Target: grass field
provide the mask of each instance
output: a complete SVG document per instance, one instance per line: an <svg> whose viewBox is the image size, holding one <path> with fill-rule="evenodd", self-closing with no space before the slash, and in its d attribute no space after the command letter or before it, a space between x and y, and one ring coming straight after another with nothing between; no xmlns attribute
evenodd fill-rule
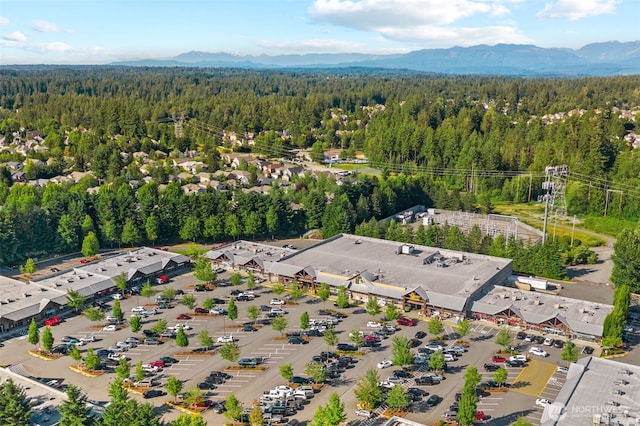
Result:
<svg viewBox="0 0 640 426"><path fill-rule="evenodd" d="M612 223L606 227L603 225L599 228L594 225L609 222L608 218L588 218L584 220L576 219L575 230L571 218L562 222L555 223L551 217L547 225L547 233L552 236L573 238L579 240L584 244L590 247L598 246L606 244L605 240L582 230L583 229L593 232L613 236L617 235L617 233L612 234L608 232L603 232L603 229L610 229L611 233L615 231L616 227L614 223ZM497 205L493 208L495 212L504 215L517 216L520 221L536 228L542 230L544 221L544 204L540 203L531 203L529 204L511 204ZM614 220L620 223L621 221Z"/></svg>

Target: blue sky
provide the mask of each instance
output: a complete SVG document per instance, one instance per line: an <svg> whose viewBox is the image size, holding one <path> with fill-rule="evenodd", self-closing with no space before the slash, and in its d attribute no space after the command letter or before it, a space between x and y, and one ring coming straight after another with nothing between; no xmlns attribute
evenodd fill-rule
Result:
<svg viewBox="0 0 640 426"><path fill-rule="evenodd" d="M225 52L243 55L268 54L342 53L349 52L386 54L407 52L420 49L504 43L533 44L542 47L558 47L579 48L588 43L618 40L622 42L640 40L637 21L640 16L640 0L177 0L3 0L0 4L0 64L102 64L120 60L147 58L169 58L188 51Z"/></svg>

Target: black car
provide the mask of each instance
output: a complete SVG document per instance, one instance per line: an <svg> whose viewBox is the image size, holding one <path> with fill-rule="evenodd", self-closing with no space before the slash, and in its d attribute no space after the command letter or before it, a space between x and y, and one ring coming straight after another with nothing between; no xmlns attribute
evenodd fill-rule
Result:
<svg viewBox="0 0 640 426"><path fill-rule="evenodd" d="M437 395L432 395L427 399L426 404L428 406L434 406L438 404L442 401L442 398Z"/></svg>
<svg viewBox="0 0 640 426"><path fill-rule="evenodd" d="M214 384L210 382L205 381L197 384L198 389L203 390L213 390L217 388L218 387Z"/></svg>
<svg viewBox="0 0 640 426"><path fill-rule="evenodd" d="M523 367L525 366L525 362L520 360L510 359L508 359L504 362L511 367Z"/></svg>
<svg viewBox="0 0 640 426"><path fill-rule="evenodd" d="M246 325L241 328L241 331L246 332L254 332L258 331L258 329L250 325Z"/></svg>
<svg viewBox="0 0 640 426"><path fill-rule="evenodd" d="M583 350L584 353L587 354L592 354L594 352L594 348L589 346L585 346Z"/></svg>
<svg viewBox="0 0 640 426"><path fill-rule="evenodd" d="M326 351L322 351L320 354L320 356L326 359L335 358L333 359L338 359L339 357L339 355L333 352Z"/></svg>
<svg viewBox="0 0 640 426"><path fill-rule="evenodd" d="M484 366L485 371L487 371L491 372L496 371L501 368L497 364L489 363L485 363Z"/></svg>
<svg viewBox="0 0 640 426"><path fill-rule="evenodd" d="M543 344L544 340L545 340L543 336L534 336L534 340L536 344L540 345Z"/></svg>
<svg viewBox="0 0 640 426"><path fill-rule="evenodd" d="M289 381L290 383L301 384L305 385L306 384L310 384L314 382L311 379L299 376L293 376Z"/></svg>
<svg viewBox="0 0 640 426"><path fill-rule="evenodd" d="M221 371L213 371L208 375L211 377L222 377L225 379L232 379L233 377L232 375Z"/></svg>
<svg viewBox="0 0 640 426"><path fill-rule="evenodd" d="M269 318L263 318L256 320L256 324L265 325L270 325L272 322L273 321Z"/></svg>
<svg viewBox="0 0 640 426"><path fill-rule="evenodd" d="M94 353L100 358L105 358L109 355L113 353L113 351L106 349L100 349Z"/></svg>
<svg viewBox="0 0 640 426"><path fill-rule="evenodd" d="M317 329L309 329L304 332L305 335L307 336L322 337L324 334L322 332Z"/></svg>
<svg viewBox="0 0 640 426"><path fill-rule="evenodd" d="M141 332L147 337L157 337L159 334L151 330L147 329L146 329Z"/></svg>
<svg viewBox="0 0 640 426"><path fill-rule="evenodd" d="M553 346L556 348L563 348L564 344L564 341L557 339L553 341Z"/></svg>
<svg viewBox="0 0 640 426"><path fill-rule="evenodd" d="M214 402L209 408L214 412L218 414L222 414L225 410L225 401L216 401L218 402Z"/></svg>
<svg viewBox="0 0 640 426"><path fill-rule="evenodd" d="M230 294L233 296L237 296L243 293L242 292L241 290L234 289L236 290L232 290Z"/></svg>
<svg viewBox="0 0 640 426"><path fill-rule="evenodd" d="M51 350L51 353L54 354L61 354L65 355L68 353L69 347L65 344L55 345Z"/></svg>
<svg viewBox="0 0 640 426"><path fill-rule="evenodd" d="M327 316L332 315L332 312L331 312L327 310L321 310L323 309L319 310L318 310L317 314L320 315Z"/></svg>
<svg viewBox="0 0 640 426"><path fill-rule="evenodd" d="M415 380L416 385L435 385L440 383L440 381L430 376L425 376L417 378Z"/></svg>
<svg viewBox="0 0 640 426"><path fill-rule="evenodd" d="M265 312L270 312L272 308L271 306L263 305L262 304L259 308L260 311Z"/></svg>
<svg viewBox="0 0 640 426"><path fill-rule="evenodd" d="M332 316L339 319L344 319L348 317L346 314L340 312L336 312L335 314L334 312Z"/></svg>
<svg viewBox="0 0 640 426"><path fill-rule="evenodd" d="M422 341L418 339L410 339L409 342L410 347L413 348L419 347L422 343Z"/></svg>
<svg viewBox="0 0 640 426"><path fill-rule="evenodd" d="M167 393L161 390L156 389L152 389L152 390L145 391L143 394L143 396L145 399L150 398L152 398L166 395Z"/></svg>
<svg viewBox="0 0 640 426"><path fill-rule="evenodd" d="M253 300L248 296L244 295L240 295L236 297L236 301L248 301Z"/></svg>
<svg viewBox="0 0 640 426"><path fill-rule="evenodd" d="M223 384L226 382L225 378L217 376L207 376L203 381L207 383L212 385Z"/></svg>
<svg viewBox="0 0 640 426"><path fill-rule="evenodd" d="M305 344L309 343L309 342L301 338L296 336L293 336L288 339L288 343L291 344Z"/></svg>
<svg viewBox="0 0 640 426"><path fill-rule="evenodd" d="M407 391L408 393L417 395L422 396L428 396L429 394L430 393L422 389L413 387L411 387L407 389Z"/></svg>
<svg viewBox="0 0 640 426"><path fill-rule="evenodd" d="M166 364L174 364L179 362L179 360L171 357L161 357L160 360Z"/></svg>
<svg viewBox="0 0 640 426"><path fill-rule="evenodd" d="M524 332L519 332L516 334L516 338L519 340L524 340L526 336L526 333Z"/></svg>
<svg viewBox="0 0 640 426"><path fill-rule="evenodd" d="M361 309L357 309L352 312L355 314L362 314L366 313L366 309L365 309L359 308Z"/></svg>
<svg viewBox="0 0 640 426"><path fill-rule="evenodd" d="M340 343L335 347L340 351L353 352L358 350L359 349L355 346L350 344L344 343Z"/></svg>
<svg viewBox="0 0 640 426"><path fill-rule="evenodd" d="M175 290L175 295L184 295L184 291L181 289L177 289L179 290Z"/></svg>
<svg viewBox="0 0 640 426"><path fill-rule="evenodd" d="M423 331L420 331L416 332L414 337L417 339L424 339L427 335L427 333Z"/></svg>
<svg viewBox="0 0 640 426"><path fill-rule="evenodd" d="M413 375L403 370L394 370L392 374L394 376L400 378L404 378L406 379L413 378Z"/></svg>

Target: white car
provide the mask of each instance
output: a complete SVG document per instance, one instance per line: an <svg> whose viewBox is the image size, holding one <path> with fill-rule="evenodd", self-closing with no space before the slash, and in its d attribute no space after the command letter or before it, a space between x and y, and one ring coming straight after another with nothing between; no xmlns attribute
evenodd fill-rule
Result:
<svg viewBox="0 0 640 426"><path fill-rule="evenodd" d="M129 316L132 318L138 317L139 318L147 318L147 315L143 312L134 312Z"/></svg>
<svg viewBox="0 0 640 426"><path fill-rule="evenodd" d="M96 340L95 336L93 335L87 335L80 338L79 341L87 343L91 342L95 342Z"/></svg>
<svg viewBox="0 0 640 426"><path fill-rule="evenodd" d="M117 331L117 326L115 324L111 324L106 326L101 330L106 331Z"/></svg>
<svg viewBox="0 0 640 426"><path fill-rule="evenodd" d="M389 360L382 360L384 361L380 361L377 365L377 367L381 369L389 367L393 365L393 363Z"/></svg>
<svg viewBox="0 0 640 426"><path fill-rule="evenodd" d="M123 295L119 293L116 293L112 295L112 298L115 300L121 300L123 299Z"/></svg>
<svg viewBox="0 0 640 426"><path fill-rule="evenodd" d="M356 415L361 417L370 418L372 414L369 410L363 409L357 409L355 412Z"/></svg>
<svg viewBox="0 0 640 426"><path fill-rule="evenodd" d="M551 403L548 399L542 398L537 398L535 404L537 405L535 406L545 407L551 404Z"/></svg>
<svg viewBox="0 0 640 426"><path fill-rule="evenodd" d="M134 343L122 341L118 341L116 344L116 345L127 349L127 350L132 348L136 346L136 344Z"/></svg>
<svg viewBox="0 0 640 426"><path fill-rule="evenodd" d="M543 341L543 345L550 346L553 344L553 339L549 338L547 338Z"/></svg>
<svg viewBox="0 0 640 426"><path fill-rule="evenodd" d="M284 314L288 313L284 310L276 307L277 308L272 308L270 312L273 314Z"/></svg>
<svg viewBox="0 0 640 426"><path fill-rule="evenodd" d="M107 349L113 352L123 352L128 350L129 349L121 346L113 345L107 348Z"/></svg>
<svg viewBox="0 0 640 426"><path fill-rule="evenodd" d="M183 328L183 330L191 330L192 328L192 327L185 323L179 323L172 327L168 327L168 328L177 332L179 328Z"/></svg>
<svg viewBox="0 0 640 426"><path fill-rule="evenodd" d="M137 306L133 308L132 307L131 312L143 312L145 311L145 307L143 306Z"/></svg>
<svg viewBox="0 0 640 426"><path fill-rule="evenodd" d="M127 357L123 354L119 353L111 353L107 355L107 358L110 359L118 361L121 359L125 359L126 361Z"/></svg>
<svg viewBox="0 0 640 426"><path fill-rule="evenodd" d="M159 313L159 312L157 309L153 308L149 308L142 312L142 314L149 316L151 315L155 315Z"/></svg>
<svg viewBox="0 0 640 426"><path fill-rule="evenodd" d="M538 347L532 347L529 349L529 353L531 353L535 355L543 357L547 357L548 355L548 353L540 348Z"/></svg>
<svg viewBox="0 0 640 426"><path fill-rule="evenodd" d="M145 372L153 373L157 373L160 369L160 368L156 366L152 366L148 364L144 364L143 363L142 368Z"/></svg>
<svg viewBox="0 0 640 426"><path fill-rule="evenodd" d="M233 343L234 341L234 339L232 335L224 335L226 336L221 336L217 338L217 343Z"/></svg>
<svg viewBox="0 0 640 426"><path fill-rule="evenodd" d="M379 387L383 387L389 389L391 389L396 386L396 384L388 381L381 381L383 382L379 382L378 385Z"/></svg>
<svg viewBox="0 0 640 426"><path fill-rule="evenodd" d="M219 315L225 314L226 312L223 308L219 307L213 307L209 312L209 313Z"/></svg>
<svg viewBox="0 0 640 426"><path fill-rule="evenodd" d="M366 325L370 328L376 328L381 327L381 324L379 322L373 321L368 321Z"/></svg>
<svg viewBox="0 0 640 426"><path fill-rule="evenodd" d="M271 306L272 305L284 305L285 303L285 301L280 299L274 298L270 301Z"/></svg>

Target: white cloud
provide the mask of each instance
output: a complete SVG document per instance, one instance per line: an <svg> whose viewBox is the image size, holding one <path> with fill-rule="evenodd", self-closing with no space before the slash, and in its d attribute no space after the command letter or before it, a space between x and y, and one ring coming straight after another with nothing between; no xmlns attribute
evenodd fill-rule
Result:
<svg viewBox="0 0 640 426"><path fill-rule="evenodd" d="M603 14L610 14L615 12L615 7L619 0L559 0L554 3L547 3L544 8L536 16L540 18L566 18L572 20L576 20L591 16L595 16Z"/></svg>
<svg viewBox="0 0 640 426"><path fill-rule="evenodd" d="M384 34L389 39L401 42L406 42L445 48L452 45L461 46L471 46L481 44L495 45L499 43L516 44L524 44L531 43L530 39L517 31L515 28L506 26L494 26L477 28L467 27L463 27L455 28L451 27L423 26L424 27L401 29L387 29Z"/></svg>
<svg viewBox="0 0 640 426"><path fill-rule="evenodd" d="M351 53L356 52L360 53L379 54L406 53L410 49L402 48L377 48L369 49L364 43L339 40L334 40L312 39L313 40L291 41L275 41L261 40L256 43L263 48L281 51L294 52L298 52L302 54L311 53Z"/></svg>
<svg viewBox="0 0 640 426"><path fill-rule="evenodd" d="M22 43L26 41L27 40L26 36L22 33L17 31L6 35L2 38L10 42Z"/></svg>
<svg viewBox="0 0 640 426"><path fill-rule="evenodd" d="M48 33L53 32L72 32L69 30L65 30L60 28L57 24L49 22L42 20L37 20L32 23L31 27L37 31L42 32Z"/></svg>
<svg viewBox="0 0 640 426"><path fill-rule="evenodd" d="M310 7L308 11L310 16L317 21L361 30L376 31L382 27L391 27L398 28L428 25L442 25L451 23L478 13L489 13L492 9L491 5L484 1L464 0L365 0L353 1L331 0L317 0Z"/></svg>
<svg viewBox="0 0 640 426"><path fill-rule="evenodd" d="M0 25L9 25L10 21L7 18L0 16Z"/></svg>
<svg viewBox="0 0 640 426"><path fill-rule="evenodd" d="M452 44L461 45L507 43L526 43L531 41L515 28L502 22L495 25L489 23L482 27L454 26L458 21L481 14L486 22L491 19L503 19L512 13L507 5L521 3L523 0L316 0L308 9L309 15L315 22L334 25L356 30L376 33L388 40L423 44L427 43L432 47L448 47Z"/></svg>

